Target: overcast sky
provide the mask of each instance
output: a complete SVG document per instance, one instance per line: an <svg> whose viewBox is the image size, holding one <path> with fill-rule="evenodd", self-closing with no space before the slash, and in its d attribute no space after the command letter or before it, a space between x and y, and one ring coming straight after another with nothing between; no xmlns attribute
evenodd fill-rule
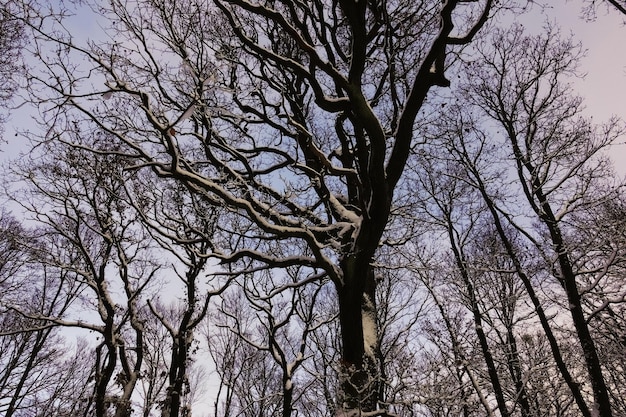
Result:
<svg viewBox="0 0 626 417"><path fill-rule="evenodd" d="M610 113L626 117L626 24L626 17L616 12L608 14L600 12L594 22L588 22L580 18L580 12L575 2L570 2L571 6L546 10L546 16L562 24L564 34L568 30L580 41L587 50L587 55L583 61L582 68L587 74L578 87L579 93L587 98L588 110L596 117L607 117Z"/></svg>

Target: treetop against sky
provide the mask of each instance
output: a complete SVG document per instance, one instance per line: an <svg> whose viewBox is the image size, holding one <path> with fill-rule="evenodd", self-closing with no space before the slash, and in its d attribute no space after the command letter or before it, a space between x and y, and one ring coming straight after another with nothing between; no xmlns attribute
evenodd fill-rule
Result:
<svg viewBox="0 0 626 417"><path fill-rule="evenodd" d="M626 28L622 14L609 12L603 7L598 7L593 20L582 16L583 4L578 1L570 1L564 4L549 4L544 7L534 5L529 13L515 17L531 32L540 30L546 22L553 22L560 27L564 35L571 33L575 40L581 41L583 46L587 51L580 68L581 78L574 81L577 92L585 98L586 113L594 116L598 121L606 119L612 115L622 116L626 111L626 105L623 99L626 95L626 54L621 53L622 40L626 35ZM7 143L2 147L2 160L10 159L26 148L17 131L32 128L30 121L32 110L27 105L10 111L4 135ZM106 24L101 15L95 14L87 7L83 6L72 16L67 19L67 24L75 38L85 40L106 39ZM626 144L613 147L611 156L616 162L616 167L619 172L626 173ZM512 23L509 16L500 23L506 26ZM15 103L20 103L18 98Z"/></svg>

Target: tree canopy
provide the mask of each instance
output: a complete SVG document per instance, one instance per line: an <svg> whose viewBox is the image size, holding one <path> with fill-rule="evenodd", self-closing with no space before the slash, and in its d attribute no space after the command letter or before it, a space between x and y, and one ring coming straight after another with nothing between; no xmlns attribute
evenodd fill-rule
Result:
<svg viewBox="0 0 626 417"><path fill-rule="evenodd" d="M619 355L626 352L621 328L626 286L619 278L626 260L623 229L624 189L603 152L624 135L624 123L615 117L601 126L586 118L568 77L576 75L582 48L551 25L540 35L527 35L521 26L497 29L497 15L523 12L525 3L464 0L426 1L416 4L398 1L112 0L88 4L105 29L101 38L82 40L67 29L67 10L23 8L9 16L29 33L29 51L37 62L26 75L29 100L38 107L40 129L27 132L34 148L29 157L12 164L7 197L31 216L33 228L6 219L7 274L1 269L0 306L7 314L0 338L25 366L11 366L0 389L0 409L11 415L140 415L189 416L196 398L210 395L198 381L211 357L218 382L213 415L407 416L411 415L612 416L626 412ZM81 367L50 383L39 370L67 366L68 355L47 350L63 326L87 333ZM66 387L77 382L85 390L72 402ZM42 347L24 350L33 336ZM20 280L29 275L32 288Z"/></svg>

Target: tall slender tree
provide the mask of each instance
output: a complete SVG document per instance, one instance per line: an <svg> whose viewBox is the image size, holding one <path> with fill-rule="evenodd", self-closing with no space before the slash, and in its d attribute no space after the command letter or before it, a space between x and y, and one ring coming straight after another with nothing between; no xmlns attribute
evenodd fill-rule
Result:
<svg viewBox="0 0 626 417"><path fill-rule="evenodd" d="M560 40L557 32L549 29L547 34L535 38L524 35L520 27L496 33L494 42L481 50L480 59L468 70L470 82L464 86L468 103L466 115L461 115L454 124L456 143L449 145L470 174L470 183L479 190L493 218L499 235L533 303L551 344L555 359L583 415L612 416L611 402L595 342L585 312L586 282L603 281L602 268L613 269L621 263L621 253L610 260L598 255L594 244L585 247L570 226L577 213L585 213L620 195L612 181L612 174L601 152L624 132L620 121L612 120L605 126L594 126L581 115L581 99L569 93L564 79L575 72L581 49L569 40ZM558 283L563 297L562 305L568 313L584 359L590 386L594 395L594 403L588 403L558 353L559 348L533 286L530 271L524 271L520 261L523 253L515 253L510 234L506 232L505 222L522 234L544 263L541 269ZM502 175L508 187L518 190L518 207L511 207L500 194L485 168L489 137L498 136L500 131L511 157L499 156L500 161L510 161L509 170ZM588 255L595 259L596 267L587 268ZM537 221L539 226L528 228L527 221ZM486 125L496 122L495 135ZM525 222L515 216L524 216Z"/></svg>

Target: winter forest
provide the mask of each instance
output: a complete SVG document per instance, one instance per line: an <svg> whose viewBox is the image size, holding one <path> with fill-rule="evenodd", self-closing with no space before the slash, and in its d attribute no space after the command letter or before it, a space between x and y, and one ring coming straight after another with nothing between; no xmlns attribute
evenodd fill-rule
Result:
<svg viewBox="0 0 626 417"><path fill-rule="evenodd" d="M21 152L2 164L0 200L0 416L13 417L626 417L626 182L611 163L613 145L626 141L626 124L617 110L600 121L585 114L585 100L575 89L585 48L575 37L548 18L530 29L515 19L546 7L575 8L581 19L593 20L601 13L616 15L626 24L626 0L533 1L488 0L3 0L0 10L0 151L20 146ZM8 120L27 108L29 116L9 134Z"/></svg>

